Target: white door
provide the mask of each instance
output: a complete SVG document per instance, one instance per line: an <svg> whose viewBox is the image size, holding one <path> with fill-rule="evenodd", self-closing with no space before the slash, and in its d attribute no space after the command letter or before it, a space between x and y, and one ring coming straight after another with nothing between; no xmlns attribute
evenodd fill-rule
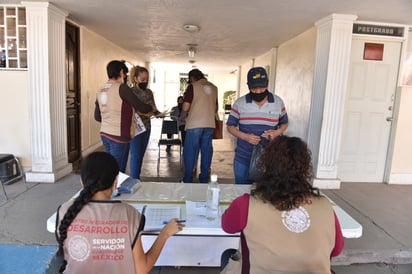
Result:
<svg viewBox="0 0 412 274"><path fill-rule="evenodd" d="M338 177L344 182L383 182L389 141L393 105L397 82L401 45L400 41L379 41L362 38L353 38L349 79L345 105L342 141L338 170ZM383 60L365 60L364 55L365 43L375 44L378 48L383 45Z"/></svg>

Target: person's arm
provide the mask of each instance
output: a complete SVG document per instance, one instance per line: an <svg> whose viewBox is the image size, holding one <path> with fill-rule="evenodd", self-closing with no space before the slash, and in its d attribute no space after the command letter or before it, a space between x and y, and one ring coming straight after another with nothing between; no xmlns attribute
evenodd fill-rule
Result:
<svg viewBox="0 0 412 274"><path fill-rule="evenodd" d="M94 117L97 122L101 122L102 118L101 120L101 114L98 102L98 100L96 100L95 103Z"/></svg>
<svg viewBox="0 0 412 274"><path fill-rule="evenodd" d="M222 215L221 224L223 230L228 233L234 233L241 232L246 226L248 218L249 204L250 194L245 194L235 199Z"/></svg>
<svg viewBox="0 0 412 274"><path fill-rule="evenodd" d="M149 89L150 95L150 99L153 103L152 105L152 109L153 115L157 118L164 118L164 114L163 116L159 116L160 112L161 113L157 108L154 98L153 92L150 90Z"/></svg>
<svg viewBox="0 0 412 274"><path fill-rule="evenodd" d="M344 247L344 240L340 224L335 212L334 211L335 227L335 245L331 253L331 257L334 257L339 255L342 251Z"/></svg>
<svg viewBox="0 0 412 274"><path fill-rule="evenodd" d="M168 238L180 231L181 231L184 225L177 222L177 219L172 219L162 230L149 250L145 254L143 248L141 235L139 235L135 245L133 249L133 256L135 264L135 269L136 273L149 273L153 267L160 254L160 253L164 246Z"/></svg>
<svg viewBox="0 0 412 274"><path fill-rule="evenodd" d="M187 113L189 111L191 104L193 100L193 95L194 89L193 91L193 86L191 83L186 89L185 93L184 94L182 110Z"/></svg>
<svg viewBox="0 0 412 274"><path fill-rule="evenodd" d="M130 87L124 84L121 84L119 90L119 94L121 98L121 99L125 101L135 109L135 111L142 113L148 113L152 111L152 105L148 104L145 104L138 99L136 95L134 95L134 94Z"/></svg>

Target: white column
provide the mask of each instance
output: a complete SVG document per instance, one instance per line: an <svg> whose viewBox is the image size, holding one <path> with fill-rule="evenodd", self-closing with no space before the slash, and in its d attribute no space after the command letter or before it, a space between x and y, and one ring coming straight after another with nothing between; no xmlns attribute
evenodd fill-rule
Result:
<svg viewBox="0 0 412 274"><path fill-rule="evenodd" d="M333 14L315 23L317 30L317 40L315 68L309 129L308 144L313 154L315 178L314 186L321 188L340 188L340 181L337 177L337 163L340 149L344 106L350 62L353 23L357 17L353 15L347 15Z"/></svg>
<svg viewBox="0 0 412 274"><path fill-rule="evenodd" d="M26 175L29 182L54 182L71 172L72 166L68 163L67 146L66 103L65 51L65 19L67 13L46 2L21 2L26 8L28 59L28 68L31 127L32 169Z"/></svg>

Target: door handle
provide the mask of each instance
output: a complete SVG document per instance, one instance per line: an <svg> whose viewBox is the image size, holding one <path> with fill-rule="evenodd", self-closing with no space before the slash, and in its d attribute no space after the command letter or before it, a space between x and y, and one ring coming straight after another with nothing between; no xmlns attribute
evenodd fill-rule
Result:
<svg viewBox="0 0 412 274"><path fill-rule="evenodd" d="M391 122L393 121L393 117L388 117L387 116L386 121Z"/></svg>

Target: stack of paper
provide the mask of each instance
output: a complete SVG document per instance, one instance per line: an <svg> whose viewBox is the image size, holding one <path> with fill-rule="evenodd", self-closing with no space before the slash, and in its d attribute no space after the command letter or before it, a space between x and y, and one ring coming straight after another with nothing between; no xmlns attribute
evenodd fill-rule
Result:
<svg viewBox="0 0 412 274"><path fill-rule="evenodd" d="M137 190L141 185L140 181L129 176L123 173L119 172L118 179L117 189L118 193L131 194L135 193Z"/></svg>
<svg viewBox="0 0 412 274"><path fill-rule="evenodd" d="M158 230L162 229L165 224L163 223L165 222L169 222L171 219L176 218L180 219L181 214L181 210L180 206L168 207L161 207L147 206L143 214L145 215L146 219L145 228L144 226L144 231L149 231Z"/></svg>

